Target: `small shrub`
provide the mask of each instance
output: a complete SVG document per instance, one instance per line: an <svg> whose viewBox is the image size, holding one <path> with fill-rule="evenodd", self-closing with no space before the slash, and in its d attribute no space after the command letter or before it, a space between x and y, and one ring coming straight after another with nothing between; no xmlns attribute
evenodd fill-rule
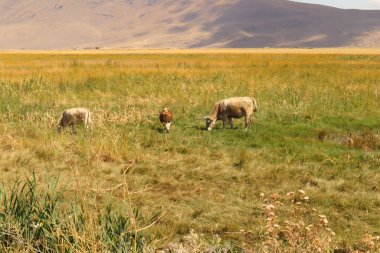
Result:
<svg viewBox="0 0 380 253"><path fill-rule="evenodd" d="M362 240L356 245L355 246L355 250L351 252L353 253L368 252L380 252L380 236L375 236L367 234L362 238Z"/></svg>
<svg viewBox="0 0 380 253"><path fill-rule="evenodd" d="M221 239L218 235L214 235L211 239L206 238L204 235L195 233L194 230L191 229L189 233L184 237L180 243L174 243L170 244L168 248L163 252L178 253L204 253L208 252L219 253L230 253L237 252L231 244L224 244Z"/></svg>
<svg viewBox="0 0 380 253"><path fill-rule="evenodd" d="M242 169L246 168L251 160L250 153L244 150L239 153L237 161L234 164L234 166L238 169Z"/></svg>
<svg viewBox="0 0 380 253"><path fill-rule="evenodd" d="M324 129L322 130L318 133L318 139L321 141L325 140L326 137L328 133L327 134L327 130Z"/></svg>
<svg viewBox="0 0 380 253"><path fill-rule="evenodd" d="M349 140L348 144L350 147L363 149L369 151L380 149L380 137L376 135L371 131L367 130L362 133L358 135L351 134Z"/></svg>

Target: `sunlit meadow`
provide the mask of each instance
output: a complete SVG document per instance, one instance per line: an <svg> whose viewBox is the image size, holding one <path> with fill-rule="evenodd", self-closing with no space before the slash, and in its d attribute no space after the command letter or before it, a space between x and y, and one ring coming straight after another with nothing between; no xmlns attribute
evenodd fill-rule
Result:
<svg viewBox="0 0 380 253"><path fill-rule="evenodd" d="M327 217L338 245L352 247L367 234L379 235L380 228L380 54L370 52L356 54L318 51L313 53L282 51L263 52L246 50L222 52L193 51L168 53L152 52L102 52L78 53L74 52L14 53L0 53L0 180L3 189L9 188L17 180L25 180L35 174L37 188L42 192L58 178L57 188L62 190L60 211L69 210L70 201L78 202L87 217L106 209L109 205L131 218L131 209L138 209L140 218L132 223L135 232L140 229L151 248L163 248L193 231L210 238L216 235L242 249L249 249L265 238L267 229L260 194L282 194L303 189L310 198L308 205ZM235 129L222 129L220 121L210 133L204 130L203 117L210 113L216 101L233 96L252 96L258 101L258 112L254 114L253 125L249 131L243 131L243 120L235 119ZM93 113L94 129L87 133L80 125L75 136L69 133L57 134L56 127L64 109L79 106L88 107ZM170 107L175 114L171 134L163 133L157 114L164 107ZM88 251L103 249L94 243ZM286 211L280 219L287 219Z"/></svg>

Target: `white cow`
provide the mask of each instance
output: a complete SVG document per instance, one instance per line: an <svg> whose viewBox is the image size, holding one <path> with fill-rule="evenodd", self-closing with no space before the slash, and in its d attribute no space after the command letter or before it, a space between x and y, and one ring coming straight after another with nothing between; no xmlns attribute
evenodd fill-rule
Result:
<svg viewBox="0 0 380 253"><path fill-rule="evenodd" d="M74 126L80 124L84 124L86 131L87 131L92 128L91 112L86 108L71 108L64 111L61 119L58 125L57 130L59 133L62 129L63 131L67 126L71 126L71 133L75 133Z"/></svg>
<svg viewBox="0 0 380 253"><path fill-rule="evenodd" d="M232 118L238 118L245 117L245 128L248 129L252 122L252 114L257 111L257 104L255 99L250 97L234 97L226 99L220 101L215 104L213 111L209 116L204 117L206 124L206 128L209 132L213 128L217 120L223 120L223 128L225 128L226 122L228 120L230 124L231 128L233 128Z"/></svg>

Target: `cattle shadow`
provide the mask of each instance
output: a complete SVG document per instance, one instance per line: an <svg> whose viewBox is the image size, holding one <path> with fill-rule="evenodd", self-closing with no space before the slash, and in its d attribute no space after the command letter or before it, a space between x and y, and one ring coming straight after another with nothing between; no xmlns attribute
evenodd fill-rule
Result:
<svg viewBox="0 0 380 253"><path fill-rule="evenodd" d="M209 131L211 132L212 131L234 131L243 130L244 132L245 128L243 127L244 128L240 127L226 128L218 127L214 127L216 128L211 128L213 129ZM203 130L208 131L207 128L203 127Z"/></svg>
<svg viewBox="0 0 380 253"><path fill-rule="evenodd" d="M203 125L191 125L187 126L181 125L176 125L178 126L173 128L177 128L177 131L186 131L186 129L190 129L196 131L204 131L208 132L217 131L217 132L224 131L228 132L229 131L246 131L244 126L240 127L241 126L235 126L232 128L228 127L224 128L221 126L214 127L211 131L208 131L206 127ZM164 127L156 126L151 126L150 129L160 134L166 134L166 131ZM173 129L172 128L170 132L172 132Z"/></svg>
<svg viewBox="0 0 380 253"><path fill-rule="evenodd" d="M158 133L162 134L167 132L162 128L158 127L157 127L155 129Z"/></svg>
<svg viewBox="0 0 380 253"><path fill-rule="evenodd" d="M163 127L155 126L151 126L150 128L151 130L162 134L162 133L166 132L165 131Z"/></svg>
<svg viewBox="0 0 380 253"><path fill-rule="evenodd" d="M150 128L151 130L156 132L160 134L169 134L171 131L168 133L166 131L164 127L152 126Z"/></svg>

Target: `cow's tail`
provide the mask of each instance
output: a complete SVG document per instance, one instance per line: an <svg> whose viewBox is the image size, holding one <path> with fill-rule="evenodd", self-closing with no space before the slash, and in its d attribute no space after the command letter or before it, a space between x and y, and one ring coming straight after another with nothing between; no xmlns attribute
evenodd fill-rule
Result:
<svg viewBox="0 0 380 253"><path fill-rule="evenodd" d="M257 103L255 99L256 98L251 98L253 103L253 111L255 111L255 113L258 109Z"/></svg>

